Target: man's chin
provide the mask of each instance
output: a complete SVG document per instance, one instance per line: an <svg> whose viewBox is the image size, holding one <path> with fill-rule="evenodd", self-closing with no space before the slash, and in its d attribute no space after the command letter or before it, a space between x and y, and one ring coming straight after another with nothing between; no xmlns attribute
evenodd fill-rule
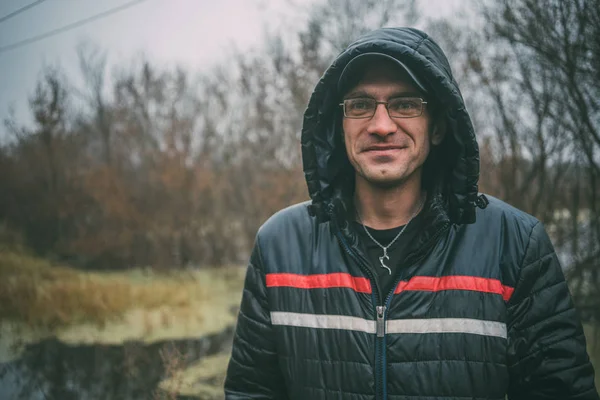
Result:
<svg viewBox="0 0 600 400"><path fill-rule="evenodd" d="M369 175L363 177L366 182L370 185L382 189L387 189L394 188L400 186L406 182L406 177L402 175L396 176L380 176L382 175L374 176L367 176Z"/></svg>

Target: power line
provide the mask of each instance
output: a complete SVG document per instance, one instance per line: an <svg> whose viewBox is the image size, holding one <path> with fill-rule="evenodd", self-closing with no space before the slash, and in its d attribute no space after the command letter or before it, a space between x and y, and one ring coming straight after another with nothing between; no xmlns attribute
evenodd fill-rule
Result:
<svg viewBox="0 0 600 400"><path fill-rule="evenodd" d="M0 47L0 53L15 49L47 38L67 31L79 27L88 23L108 16L124 10L142 2L146 0L134 0L123 5L75 22L45 33L8 45Z"/></svg>
<svg viewBox="0 0 600 400"><path fill-rule="evenodd" d="M45 1L46 0L38 0L25 6L3 17L0 17L0 23L1 23L25 11Z"/></svg>

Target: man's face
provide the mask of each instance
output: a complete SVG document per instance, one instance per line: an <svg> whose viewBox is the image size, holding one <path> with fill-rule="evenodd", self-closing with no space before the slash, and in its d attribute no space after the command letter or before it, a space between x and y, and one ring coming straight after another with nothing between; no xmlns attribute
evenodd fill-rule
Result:
<svg viewBox="0 0 600 400"><path fill-rule="evenodd" d="M383 187L392 187L403 183L409 179L420 179L422 167L430 151L430 141L434 144L439 144L443 138L443 134L430 121L431 116L426 107L421 116L410 118L390 118L385 105L379 104L372 118L359 119L343 118L344 140L348 157L356 172L356 180L363 180L372 185ZM369 97L379 101L387 101L392 98L406 96L423 97L406 73L399 67L391 63L383 62L367 66L362 78L357 85L347 92L344 99Z"/></svg>

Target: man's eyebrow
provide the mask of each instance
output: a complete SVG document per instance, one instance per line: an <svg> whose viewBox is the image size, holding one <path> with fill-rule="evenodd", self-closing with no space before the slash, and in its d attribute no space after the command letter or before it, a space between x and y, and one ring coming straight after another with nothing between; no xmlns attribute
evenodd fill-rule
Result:
<svg viewBox="0 0 600 400"><path fill-rule="evenodd" d="M355 90L357 91L352 91L346 95L345 94L344 99L356 98L361 97L367 97L372 98L366 91L362 90Z"/></svg>
<svg viewBox="0 0 600 400"><path fill-rule="evenodd" d="M418 92L399 92L390 96L389 98L393 98L412 97L417 97L421 98L424 97L422 93Z"/></svg>

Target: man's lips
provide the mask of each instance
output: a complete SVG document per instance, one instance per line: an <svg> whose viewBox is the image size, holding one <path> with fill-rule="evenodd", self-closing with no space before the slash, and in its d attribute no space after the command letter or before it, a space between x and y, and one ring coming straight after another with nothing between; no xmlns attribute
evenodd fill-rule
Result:
<svg viewBox="0 0 600 400"><path fill-rule="evenodd" d="M371 146L364 149L363 152L380 152L396 150L404 149L406 147L404 146L396 146L389 145L385 146Z"/></svg>

